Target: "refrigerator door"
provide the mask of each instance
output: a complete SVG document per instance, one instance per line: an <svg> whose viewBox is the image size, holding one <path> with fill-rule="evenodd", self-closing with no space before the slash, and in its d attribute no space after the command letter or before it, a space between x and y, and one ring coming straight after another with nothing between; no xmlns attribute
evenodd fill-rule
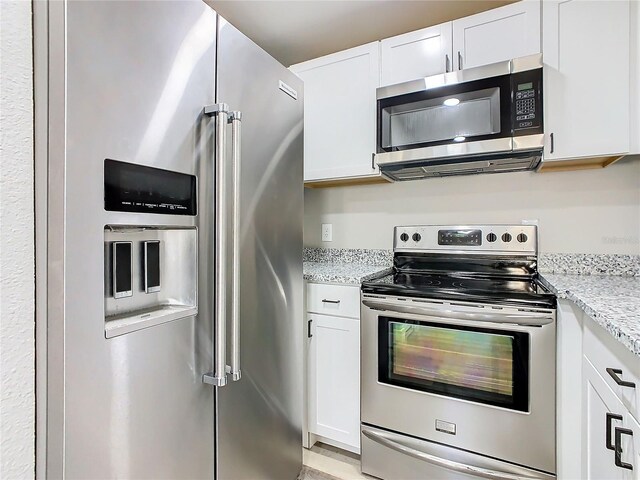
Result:
<svg viewBox="0 0 640 480"><path fill-rule="evenodd" d="M303 102L301 81L226 21L219 16L217 101L227 103L231 111L241 111L242 117L239 247L240 251L240 354L241 378L217 389L217 411L218 479L295 480L301 468L302 377L302 242L303 200ZM227 343L227 358L232 358L234 345ZM227 160L232 158L232 142L228 142Z"/></svg>
<svg viewBox="0 0 640 480"><path fill-rule="evenodd" d="M190 272L199 279L199 299L212 297L211 236L213 145L213 122L202 114L203 106L215 101L216 13L199 0L153 2L137 1L48 2L50 46L49 69L49 176L50 180L49 241L48 379L47 412L47 477L56 478L214 479L215 471L214 390L201 382L203 373L212 370L212 310L204 300L199 306L199 314L105 339L105 296L105 226L113 225L198 228L200 272ZM198 176L199 203L198 216L106 211L104 207L104 159L124 161ZM134 288L133 297L144 298L145 292ZM135 256L141 243L134 241ZM62 252L54 251L55 245L62 245Z"/></svg>

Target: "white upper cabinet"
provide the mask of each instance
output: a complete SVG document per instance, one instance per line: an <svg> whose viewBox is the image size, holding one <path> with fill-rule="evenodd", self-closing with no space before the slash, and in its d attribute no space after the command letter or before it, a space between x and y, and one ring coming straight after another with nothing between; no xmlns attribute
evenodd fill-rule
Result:
<svg viewBox="0 0 640 480"><path fill-rule="evenodd" d="M451 71L480 66L541 52L541 9L539 0L526 0L516 3L453 21L386 39L381 41L382 86L394 84Z"/></svg>
<svg viewBox="0 0 640 480"><path fill-rule="evenodd" d="M292 66L290 69L304 81L304 182L312 181L372 176L378 175L372 156L376 149L376 89L379 85L379 42L368 44Z"/></svg>
<svg viewBox="0 0 640 480"><path fill-rule="evenodd" d="M442 24L401 35L385 39L381 41L382 86L390 85L409 81L428 76L444 73L453 69L452 46L452 37L451 22Z"/></svg>
<svg viewBox="0 0 640 480"><path fill-rule="evenodd" d="M630 125L629 121L630 99L630 5L628 0L611 1L555 0L545 0L543 4L544 118L545 142L544 161L597 157L619 156L629 152Z"/></svg>
<svg viewBox="0 0 640 480"><path fill-rule="evenodd" d="M541 45L540 2L536 0L526 0L453 21L453 47L454 65L457 70L476 67L541 52Z"/></svg>
<svg viewBox="0 0 640 480"><path fill-rule="evenodd" d="M640 1L632 1L630 7L631 12L630 39L630 52L631 58L630 62L631 74L631 83L630 96L631 100L630 139L630 153L635 154L640 154Z"/></svg>

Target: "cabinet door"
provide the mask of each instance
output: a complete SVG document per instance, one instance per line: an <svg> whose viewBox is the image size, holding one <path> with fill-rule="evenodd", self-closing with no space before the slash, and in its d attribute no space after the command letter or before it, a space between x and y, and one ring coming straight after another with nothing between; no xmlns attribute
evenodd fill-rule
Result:
<svg viewBox="0 0 640 480"><path fill-rule="evenodd" d="M455 66L458 70L480 66L541 52L540 4L539 0L525 0L519 2L453 21L453 39Z"/></svg>
<svg viewBox="0 0 640 480"><path fill-rule="evenodd" d="M321 315L308 315L307 320L311 320L310 359L310 420L309 431L316 434L359 449L360 443L360 345L359 320Z"/></svg>
<svg viewBox="0 0 640 480"><path fill-rule="evenodd" d="M629 151L629 107L630 85L629 56L629 0L614 1L549 0L543 2L544 115L545 144L544 161L620 155Z"/></svg>
<svg viewBox="0 0 640 480"><path fill-rule="evenodd" d="M385 39L381 41L382 86L405 82L420 78L452 71L452 39L451 22L442 24L401 35Z"/></svg>
<svg viewBox="0 0 640 480"><path fill-rule="evenodd" d="M290 67L304 82L304 181L368 176L378 174L372 156L376 149L376 89L379 85L379 50L378 41Z"/></svg>
<svg viewBox="0 0 640 480"><path fill-rule="evenodd" d="M626 435L625 438L621 443L623 452L622 457L622 461L631 465L634 470L625 470L625 480L640 480L640 425L636 419L631 415L627 413L627 426L632 435Z"/></svg>
<svg viewBox="0 0 640 480"><path fill-rule="evenodd" d="M587 480L617 480L625 479L624 470L615 465L615 454L613 450L607 448L607 422L611 422L611 433L617 427L625 427L627 423L623 420L626 412L622 404L600 376L587 358L583 356L584 396L583 425L583 445L585 452L585 465L582 472ZM619 415L621 420L607 419L607 414ZM613 443L613 434L610 439Z"/></svg>
<svg viewBox="0 0 640 480"><path fill-rule="evenodd" d="M582 455L583 451L581 443L582 435L582 406L583 400L582 389L583 381L582 374L583 354L582 341L575 341L582 337L584 312L570 300L558 300L557 312L557 382L556 397L557 437L556 441L557 451L557 478L562 479L582 479Z"/></svg>

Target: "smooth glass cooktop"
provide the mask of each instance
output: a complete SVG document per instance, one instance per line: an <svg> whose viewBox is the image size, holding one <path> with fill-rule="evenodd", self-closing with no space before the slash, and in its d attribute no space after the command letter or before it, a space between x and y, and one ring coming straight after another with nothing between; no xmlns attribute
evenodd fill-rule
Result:
<svg viewBox="0 0 640 480"><path fill-rule="evenodd" d="M542 302L546 307L549 300L555 302L555 297L535 278L497 277L488 277L456 275L452 274L448 275L422 274L396 272L386 276L371 280L363 283L363 292L392 294L433 298L453 299L474 301L519 303Z"/></svg>

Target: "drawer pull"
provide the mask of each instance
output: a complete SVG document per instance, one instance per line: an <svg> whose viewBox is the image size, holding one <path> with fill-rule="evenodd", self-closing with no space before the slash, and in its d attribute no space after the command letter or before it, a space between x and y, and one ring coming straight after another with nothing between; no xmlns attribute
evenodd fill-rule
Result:
<svg viewBox="0 0 640 480"><path fill-rule="evenodd" d="M617 384L621 386L627 387L634 388L636 387L635 383L627 381L625 381L620 378L620 375L622 375L622 370L618 369L610 368L606 368L606 371L616 383Z"/></svg>
<svg viewBox="0 0 640 480"><path fill-rule="evenodd" d="M340 300L330 300L324 299L323 298L322 303L339 304L340 304Z"/></svg>
<svg viewBox="0 0 640 480"><path fill-rule="evenodd" d="M621 438L623 434L626 435L633 436L633 431L629 429L625 428L615 427L615 465L619 467L624 469L633 470L633 465L622 461L622 455Z"/></svg>
<svg viewBox="0 0 640 480"><path fill-rule="evenodd" d="M606 447L607 449L615 451L615 447L612 441L612 428L611 421L613 420L622 421L623 419L622 415L615 414L611 413L606 413Z"/></svg>

